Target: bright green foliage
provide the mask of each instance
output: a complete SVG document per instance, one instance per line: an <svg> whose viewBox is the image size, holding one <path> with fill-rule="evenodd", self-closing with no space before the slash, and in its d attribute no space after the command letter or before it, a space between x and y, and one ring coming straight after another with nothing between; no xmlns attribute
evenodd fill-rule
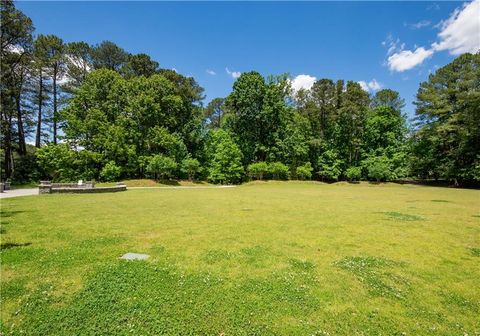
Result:
<svg viewBox="0 0 480 336"><path fill-rule="evenodd" d="M311 179L312 175L313 168L310 162L308 162L296 168L296 178L300 180L306 180Z"/></svg>
<svg viewBox="0 0 480 336"><path fill-rule="evenodd" d="M405 125L405 118L402 116L400 111L386 106L379 106L374 109L369 111L366 121L365 130L365 147L366 151L374 152L380 150L385 150L393 153L394 152L400 150L398 149L404 142L406 130Z"/></svg>
<svg viewBox="0 0 480 336"><path fill-rule="evenodd" d="M368 93L363 90L358 83L350 81L346 84L346 89L342 96L342 104L338 111L337 122L335 129L334 142L340 158L349 166L354 165L358 165L361 159L362 148L364 144L365 125L369 101Z"/></svg>
<svg viewBox="0 0 480 336"><path fill-rule="evenodd" d="M174 158L178 163L187 156L189 150L185 142L191 142L194 136L189 132L189 122L181 122L186 116L194 121L199 110L193 106L193 102L185 100L184 95L176 92L177 88L170 80L160 75L153 75L147 78L143 77L136 77L126 80L114 71L102 69L90 73L83 84L78 90L67 108L62 111L66 124L64 128L66 138L90 151L102 154L106 162L113 160L123 168L127 176L139 176L143 171L138 160L140 156L149 156L159 153Z"/></svg>
<svg viewBox="0 0 480 336"><path fill-rule="evenodd" d="M197 159L188 157L184 159L181 163L181 171L186 174L187 174L190 181L194 179L196 174L198 174L201 170L200 162Z"/></svg>
<svg viewBox="0 0 480 336"><path fill-rule="evenodd" d="M264 145L258 141L262 135L259 133L264 129L260 126L266 121L262 112L266 85L264 78L258 72L250 72L248 73L242 73L240 77L236 80L233 86L233 90L227 100L228 109L232 111L233 116L229 121L232 132L239 137L238 143L246 162L252 162L257 156L257 146ZM266 158L259 157L261 160Z"/></svg>
<svg viewBox="0 0 480 336"><path fill-rule="evenodd" d="M412 178L449 180L456 184L480 182L480 124L478 114L480 102L480 54L464 54L434 73L420 87L417 94L416 124L407 133L407 122L402 110L406 104L397 91L386 88L370 95L356 82L324 78L315 81L310 89L294 91L287 74L265 77L255 71L245 72L237 79L227 97L204 101L203 90L193 78L184 76L171 69L161 69L158 62L145 53L130 54L114 43L106 40L94 46L81 41L64 44L60 36L39 34L32 39L33 27L32 21L17 9L12 1L0 1L2 40L1 61L2 105L0 143L2 148L1 173L6 178L27 179L39 174L19 168L24 163L30 168L26 139L35 135L36 148L65 135L64 140L73 151L75 178L99 178L102 168L112 160L121 169L123 178L145 178L148 157L159 154L173 159L178 163L189 157L196 157L203 166L212 168L214 153L207 152L211 130L225 130L240 150L241 166L246 167L257 162L280 162L288 167L291 178L296 178L297 169L305 162L311 162L315 178L327 180L370 178L384 180ZM214 179L223 182L227 177L214 168ZM235 172L230 178L239 182L244 176ZM206 168L202 178L209 176ZM357 173L361 165L363 176ZM241 170L237 165L232 171Z"/></svg>
<svg viewBox="0 0 480 336"><path fill-rule="evenodd" d="M332 149L328 149L322 153L318 160L318 165L319 169L318 174L322 179L329 181L334 181L338 180L342 173L342 167L344 163L339 157L337 152Z"/></svg>
<svg viewBox="0 0 480 336"><path fill-rule="evenodd" d="M380 181L386 181L392 179L393 175L392 170L389 159L385 156L378 156L374 157L370 157L366 159L362 162L368 173L368 177L373 180Z"/></svg>
<svg viewBox="0 0 480 336"><path fill-rule="evenodd" d="M176 162L172 158L168 157L159 154L151 157L148 162L146 169L147 172L153 175L153 178L159 178L163 179L172 177L172 175L177 166Z"/></svg>
<svg viewBox="0 0 480 336"><path fill-rule="evenodd" d="M291 140L286 139L294 129L293 110L287 106L286 102L289 91L288 82L286 76L271 77L266 80L256 71L242 74L234 84L232 93L227 97L226 106L229 113L225 126L231 131L244 156L244 163L248 164L256 161L295 160L296 153L292 141L298 140L298 134L293 134ZM291 129L286 129L289 124Z"/></svg>
<svg viewBox="0 0 480 336"><path fill-rule="evenodd" d="M358 181L361 179L362 175L362 168L360 167L349 167L348 169L347 167L345 174L346 178L350 181Z"/></svg>
<svg viewBox="0 0 480 336"><path fill-rule="evenodd" d="M268 164L268 172L271 177L272 178L276 180L284 180L288 179L290 174L288 166L287 166L280 162L273 162Z"/></svg>
<svg viewBox="0 0 480 336"><path fill-rule="evenodd" d="M207 147L206 151L208 156L208 179L215 183L236 183L240 182L244 171L242 164L242 153L239 148L228 133L222 130L218 130L209 132L209 138L207 142Z"/></svg>
<svg viewBox="0 0 480 336"><path fill-rule="evenodd" d="M254 179L261 180L265 177L268 172L268 164L265 162L258 162L248 165L247 171L249 176L249 177Z"/></svg>
<svg viewBox="0 0 480 336"><path fill-rule="evenodd" d="M80 151L75 151L74 162L76 169L76 173L75 180L79 179L90 180L97 180L100 176L101 168L105 165L103 154L95 152L86 150L82 150Z"/></svg>
<svg viewBox="0 0 480 336"><path fill-rule="evenodd" d="M480 151L480 120L479 116L480 92L480 54L467 54L459 57L449 64L437 70L435 74L430 75L429 80L421 84L417 94L417 121L420 127L413 139L413 148L414 156L412 168L414 173L418 176L426 178L441 178L457 180L478 180L478 155Z"/></svg>
<svg viewBox="0 0 480 336"><path fill-rule="evenodd" d="M282 162L290 166L292 171L295 172L297 166L308 159L309 149L308 142L310 130L308 120L304 117L298 114L294 114L291 119L287 123L284 132L284 136L278 142L278 154L275 156Z"/></svg>
<svg viewBox="0 0 480 336"><path fill-rule="evenodd" d="M38 164L43 178L47 178L57 182L68 181L75 181L76 179L74 167L74 152L70 150L67 144L49 144L37 150L36 153Z"/></svg>
<svg viewBox="0 0 480 336"><path fill-rule="evenodd" d="M100 175L100 176L103 181L117 181L121 174L121 167L117 166L114 161L109 161L102 169Z"/></svg>

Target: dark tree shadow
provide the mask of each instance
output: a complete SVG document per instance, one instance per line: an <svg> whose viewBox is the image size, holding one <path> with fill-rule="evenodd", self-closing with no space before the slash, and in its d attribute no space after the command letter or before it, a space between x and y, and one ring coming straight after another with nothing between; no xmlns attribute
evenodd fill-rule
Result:
<svg viewBox="0 0 480 336"><path fill-rule="evenodd" d="M22 247L31 245L31 242L23 243L5 242L0 244L0 250L5 250L18 247Z"/></svg>
<svg viewBox="0 0 480 336"><path fill-rule="evenodd" d="M177 180L173 180L161 179L162 180L158 180L157 182L164 185L175 186L180 186L180 184Z"/></svg>

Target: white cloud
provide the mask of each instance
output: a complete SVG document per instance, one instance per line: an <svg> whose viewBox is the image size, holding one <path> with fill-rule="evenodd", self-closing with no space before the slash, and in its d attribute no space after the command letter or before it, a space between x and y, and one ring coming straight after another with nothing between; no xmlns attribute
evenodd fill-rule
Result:
<svg viewBox="0 0 480 336"><path fill-rule="evenodd" d="M404 50L404 44L398 47L399 41L394 42L391 36L387 37L387 41L381 42L385 47L388 43L389 48L387 52L388 57L387 62L389 68L393 71L402 72L413 68L421 64L435 53L439 51L448 50L451 54L456 55L468 52L474 53L480 50L480 21L479 17L480 9L480 0L476 0L464 4L462 8L456 9L447 20L443 22L439 25L440 31L437 36L439 41L432 44L429 48L421 47L417 47L414 51L408 50Z"/></svg>
<svg viewBox="0 0 480 336"><path fill-rule="evenodd" d="M430 26L431 25L431 21L427 20L422 20L416 23L405 24L405 26L407 26L412 29L419 29Z"/></svg>
<svg viewBox="0 0 480 336"><path fill-rule="evenodd" d="M394 71L401 72L408 70L424 62L424 60L432 56L434 52L432 49L427 50L422 47L418 47L415 51L405 50L400 51L389 56L387 62L390 69Z"/></svg>
<svg viewBox="0 0 480 336"><path fill-rule="evenodd" d="M363 90L368 92L369 91L368 84L364 81L358 81L358 82Z"/></svg>
<svg viewBox="0 0 480 336"><path fill-rule="evenodd" d="M18 45L8 45L7 47L8 51L13 52L11 53L22 54L24 52L24 48L22 46Z"/></svg>
<svg viewBox="0 0 480 336"><path fill-rule="evenodd" d="M231 77L235 79L239 77L240 77L241 73L242 72L234 71L230 71L227 66L225 69L225 70L227 74L231 76Z"/></svg>
<svg viewBox="0 0 480 336"><path fill-rule="evenodd" d="M57 84L59 85L63 85L68 83L73 80L72 79L70 76L66 75L63 76L58 79L57 80Z"/></svg>
<svg viewBox="0 0 480 336"><path fill-rule="evenodd" d="M371 80L368 84L369 88L374 91L380 90L383 86L382 84L376 81L376 79Z"/></svg>
<svg viewBox="0 0 480 336"><path fill-rule="evenodd" d="M81 58L71 55L67 54L66 56L68 60L69 61L79 68L85 68L87 72L90 72L92 69L92 67L86 62Z"/></svg>
<svg viewBox="0 0 480 336"><path fill-rule="evenodd" d="M206 69L206 73L210 75L216 75L216 72L212 70L208 69Z"/></svg>
<svg viewBox="0 0 480 336"><path fill-rule="evenodd" d="M302 74L297 76L292 80L290 81L292 89L296 92L302 89L308 90L312 87L316 80L316 77L315 77L308 75Z"/></svg>
<svg viewBox="0 0 480 336"><path fill-rule="evenodd" d="M367 83L366 81L358 81L358 82L364 91L368 92L373 91L377 91L379 90L384 86L375 79L373 79Z"/></svg>
<svg viewBox="0 0 480 336"><path fill-rule="evenodd" d="M468 52L474 53L480 50L480 0L476 0L472 2L464 4L462 9L456 9L450 17L449 19L442 23L441 30L439 34L440 42L432 44L434 51L449 50L451 54L456 55Z"/></svg>

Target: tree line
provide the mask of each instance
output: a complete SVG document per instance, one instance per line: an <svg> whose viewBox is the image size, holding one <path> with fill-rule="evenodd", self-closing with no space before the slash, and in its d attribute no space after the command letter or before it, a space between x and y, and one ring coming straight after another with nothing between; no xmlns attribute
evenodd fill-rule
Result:
<svg viewBox="0 0 480 336"><path fill-rule="evenodd" d="M353 81L320 79L308 90L293 91L288 75L264 77L256 71L241 73L228 97L212 99L205 107L203 89L192 77L184 76L173 70L163 68L146 54L130 54L112 42L106 41L93 46L81 41L66 43L59 37L52 35L35 35L32 21L16 8L12 1L1 0L1 120L2 178L10 178L18 182L33 181L43 178L64 181L91 179L110 181L121 179L149 177L161 179L172 178L207 179L216 183L236 183L249 179L316 179L328 181L347 180L353 181L364 180L385 181L409 178L449 180L457 184L480 180L480 54L464 54L429 76L428 80L420 84L417 96L415 118L408 122L403 112L404 101L396 91L384 89L371 95Z"/></svg>

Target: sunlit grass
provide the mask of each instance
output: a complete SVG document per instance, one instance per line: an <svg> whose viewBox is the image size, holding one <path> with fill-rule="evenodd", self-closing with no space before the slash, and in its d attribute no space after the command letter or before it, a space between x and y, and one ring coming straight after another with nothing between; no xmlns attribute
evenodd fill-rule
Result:
<svg viewBox="0 0 480 336"><path fill-rule="evenodd" d="M240 335L392 335L405 333L409 335L473 335L480 332L479 254L480 246L479 191L390 184L328 184L309 182L257 182L229 189L144 189L112 194L34 196L2 200L1 301L2 331L6 333L45 335L99 334ZM127 262L118 258L126 252L148 253L151 257L147 261Z"/></svg>

